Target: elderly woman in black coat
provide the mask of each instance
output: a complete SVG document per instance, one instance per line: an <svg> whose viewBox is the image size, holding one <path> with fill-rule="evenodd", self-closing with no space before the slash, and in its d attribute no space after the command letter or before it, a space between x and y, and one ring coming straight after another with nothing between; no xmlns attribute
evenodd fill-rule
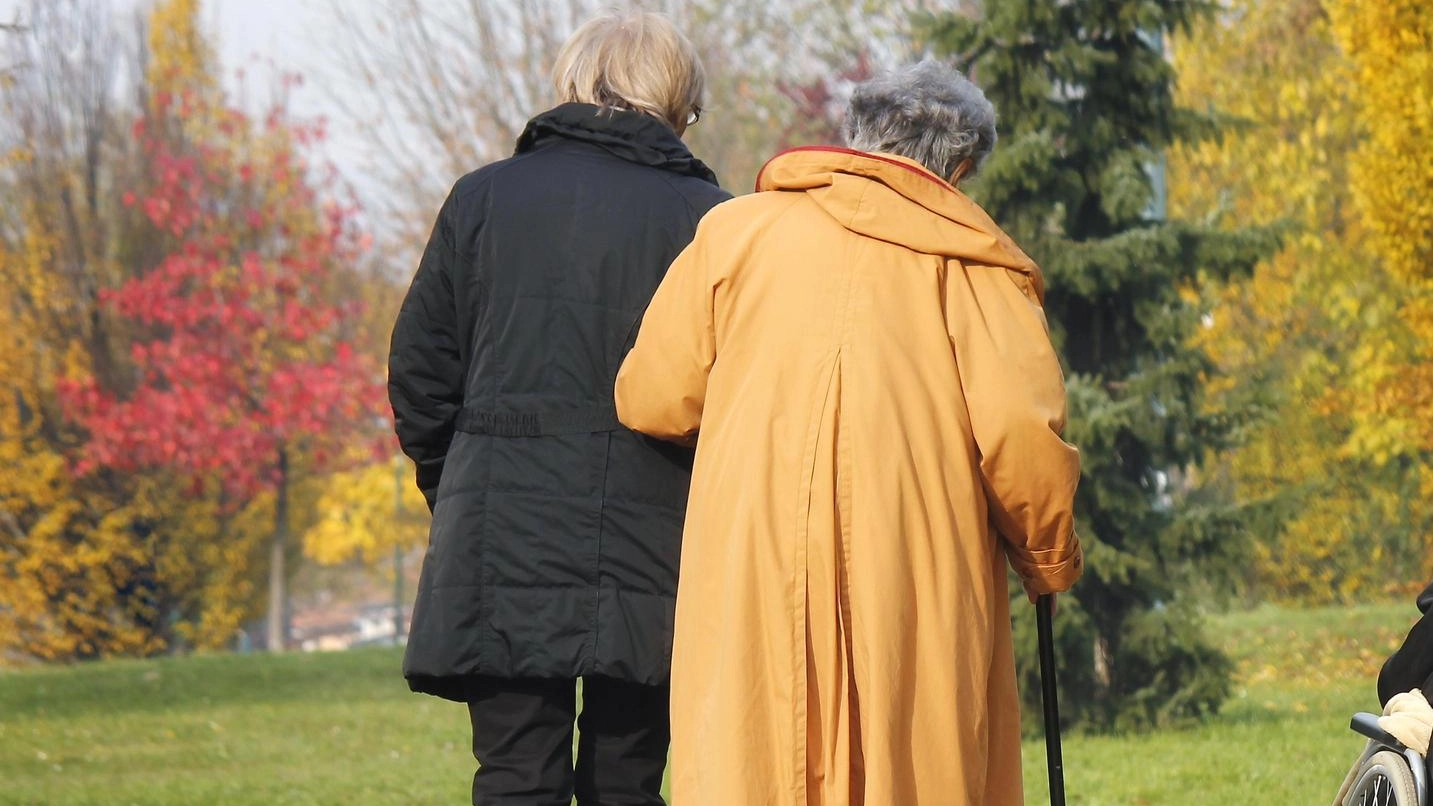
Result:
<svg viewBox="0 0 1433 806"><path fill-rule="evenodd" d="M403 668L411 688L469 705L478 769L473 786L473 803L569 806L574 792L580 804L657 804L668 744L667 697L674 599L691 455L622 428L614 414L613 381L652 293L706 211L729 197L680 139L700 113L704 74L690 43L660 14L604 15L584 25L563 48L553 72L562 104L530 121L513 156L460 178L445 201L393 331L388 384L400 441L434 516ZM576 678L583 680L583 705L575 770L572 750Z"/></svg>
<svg viewBox="0 0 1433 806"><path fill-rule="evenodd" d="M1398 694L1419 688L1426 697L1433 698L1433 584L1429 584L1416 599L1416 605L1423 615L1414 625L1398 650L1383 666L1378 679L1378 691L1380 702L1386 706L1391 699Z"/></svg>

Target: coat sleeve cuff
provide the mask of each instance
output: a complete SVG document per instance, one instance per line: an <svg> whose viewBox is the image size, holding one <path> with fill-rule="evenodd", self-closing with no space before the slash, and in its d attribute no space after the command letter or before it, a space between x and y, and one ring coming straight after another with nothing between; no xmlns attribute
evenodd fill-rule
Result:
<svg viewBox="0 0 1433 806"><path fill-rule="evenodd" d="M1067 591L1082 574L1084 566L1082 549L1077 536L1072 533L1067 539L1060 541L1061 548L1037 551L1029 551L1017 546L1009 546L1009 554L1012 565L1030 597Z"/></svg>

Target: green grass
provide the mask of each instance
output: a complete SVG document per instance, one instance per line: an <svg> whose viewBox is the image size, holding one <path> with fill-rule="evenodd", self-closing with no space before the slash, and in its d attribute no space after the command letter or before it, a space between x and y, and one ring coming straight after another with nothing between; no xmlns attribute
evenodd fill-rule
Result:
<svg viewBox="0 0 1433 806"><path fill-rule="evenodd" d="M461 706L408 693L399 673L399 654L390 650L366 650L340 654L267 656L210 656L142 662L128 661L0 675L0 804L123 805L296 804L457 804L467 800L470 778L466 711Z"/></svg>
<svg viewBox="0 0 1433 806"><path fill-rule="evenodd" d="M1237 663L1238 677L1233 696L1216 719L1195 728L1119 737L1079 735L1067 737L1064 751L1068 802L1085 806L1164 804L1179 806L1240 803L1299 806L1330 803L1364 742L1347 729L1349 717L1358 710L1378 710L1375 684L1378 667L1404 637L1416 614L1410 604L1291 610L1268 607L1212 619L1210 629ZM1026 801L1031 805L1047 802L1043 744L1037 740L1025 745Z"/></svg>
<svg viewBox="0 0 1433 806"><path fill-rule="evenodd" d="M471 772L466 713L459 705L407 693L398 672L399 655L389 649L336 654L269 656L208 656L150 661L125 661L0 673L0 805L63 804L67 806L341 804L351 806L466 803ZM1270 608L1216 618L1211 625L1240 668L1235 695L1218 718L1195 728L1136 736L1066 736L1065 753L1070 804L1328 803L1361 744L1345 727L1350 713L1375 707L1375 671L1411 621L1411 607L1396 605L1298 611ZM1025 747L1027 800L1033 806L1045 799L1043 746L1036 740Z"/></svg>

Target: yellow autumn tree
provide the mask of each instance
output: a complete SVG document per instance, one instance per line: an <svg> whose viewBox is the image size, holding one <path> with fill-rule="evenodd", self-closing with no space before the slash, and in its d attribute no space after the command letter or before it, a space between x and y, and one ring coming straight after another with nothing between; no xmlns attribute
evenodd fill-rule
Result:
<svg viewBox="0 0 1433 806"><path fill-rule="evenodd" d="M427 535L428 511L424 500L412 481L410 464L405 460L401 462L377 463L352 471L337 473L326 480L317 502L315 523L304 534L305 554L321 564L334 565L356 561L375 566L388 562L395 549L406 550L422 544Z"/></svg>
<svg viewBox="0 0 1433 806"><path fill-rule="evenodd" d="M149 16L148 35L148 63L146 67L147 83L153 92L178 95L188 92L212 91L217 85L213 65L213 53L200 24L200 0L165 0L155 5Z"/></svg>
<svg viewBox="0 0 1433 806"><path fill-rule="evenodd" d="M42 658L70 658L153 652L164 643L159 604L150 581L154 565L146 534L168 508L154 502L164 487L145 487L143 480L99 479L80 484L73 478L65 447L75 438L58 410L55 384L70 371L107 371L113 364L112 335L97 308L96 290L114 267L104 257L101 220L108 216L88 167L103 168L103 146L115 121L104 115L104 96L68 93L48 118L35 114L41 104L55 103L51 90L74 79L104 76L106 66L98 48L115 48L116 41L99 35L72 60L45 59L50 45L88 27L90 33L106 33L100 21L62 3L7 43L6 63L29 63L0 86L0 115L10 150L0 242L0 285L6 292L0 308L0 326L11 340L0 360L8 391L0 400L0 459L7 471L0 475L0 650ZM62 126L69 114L92 122L78 137Z"/></svg>
<svg viewBox="0 0 1433 806"><path fill-rule="evenodd" d="M1400 547L1420 514L1407 503L1409 475L1403 467L1380 464L1348 450L1362 407L1346 390L1362 359L1364 331L1400 332L1395 312L1396 282L1382 263L1361 249L1351 198L1354 167L1347 156L1362 146L1360 105L1348 93L1348 63L1321 0L1236 0L1174 45L1182 103L1199 109L1212 108L1232 118L1220 138L1176 149L1169 157L1170 208L1180 216L1218 220L1233 226L1261 224L1287 227L1284 249L1260 265L1247 281L1233 284L1208 301L1210 316L1199 340L1224 372L1211 388L1210 403L1244 422L1239 445L1213 465L1241 500L1264 505L1251 511L1249 526L1255 537L1255 574L1261 593L1319 601L1367 597L1409 580L1408 565Z"/></svg>
<svg viewBox="0 0 1433 806"><path fill-rule="evenodd" d="M0 309L0 328L14 339L15 349L0 351L0 371L8 380L8 393L0 397L0 459L7 471L0 475L0 648L42 658L63 658L146 651L151 635L135 624L147 615L143 606L128 609L120 590L144 562L144 551L112 514L108 523L95 516L106 501L72 485L67 461L46 436L55 424L46 420L52 391L44 374L44 350L61 345L46 342L41 315L51 300L49 271L57 242L32 219L17 243L0 243L0 286L13 291Z"/></svg>
<svg viewBox="0 0 1433 806"><path fill-rule="evenodd" d="M1422 474L1422 490L1412 495L1416 506L1433 497L1433 168L1433 49L1433 7L1419 0L1384 0L1374 3L1351 0L1327 0L1332 27L1348 65L1343 74L1358 111L1360 143L1350 157L1350 184L1362 248L1395 279L1398 316L1405 329L1366 333L1353 386L1361 405L1351 451L1383 463L1399 463ZM1405 548L1423 561L1425 573L1433 573L1433 524L1426 517Z"/></svg>

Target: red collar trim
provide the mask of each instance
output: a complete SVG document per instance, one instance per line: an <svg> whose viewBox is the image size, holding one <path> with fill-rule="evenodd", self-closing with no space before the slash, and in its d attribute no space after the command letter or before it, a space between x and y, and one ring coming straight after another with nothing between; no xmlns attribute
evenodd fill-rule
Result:
<svg viewBox="0 0 1433 806"><path fill-rule="evenodd" d="M755 190L760 191L761 181L767 167L776 160L788 154L803 152L819 152L836 153L860 157L887 163L899 167L917 175L935 182L946 188L951 188L950 184L927 170L913 166L904 162L873 153L835 146L803 146L783 150L769 160L758 173L755 184Z"/></svg>

